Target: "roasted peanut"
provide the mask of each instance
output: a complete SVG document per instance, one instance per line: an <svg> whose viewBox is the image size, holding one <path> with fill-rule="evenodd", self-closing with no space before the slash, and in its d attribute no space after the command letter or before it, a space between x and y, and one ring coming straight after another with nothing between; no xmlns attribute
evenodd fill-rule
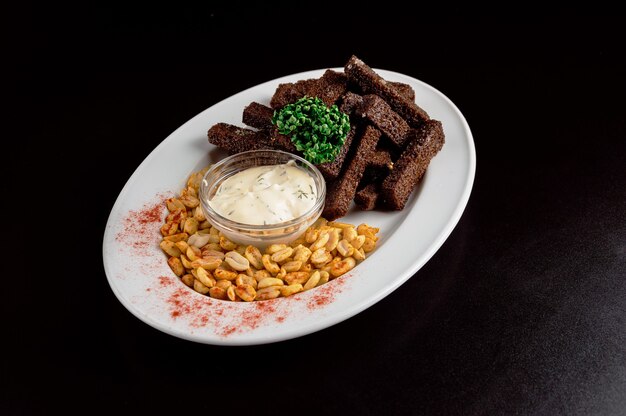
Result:
<svg viewBox="0 0 626 416"><path fill-rule="evenodd" d="M253 286L246 284L241 284L243 285L238 285L235 289L235 293L243 300L247 302L253 301L255 299L256 295L256 290Z"/></svg>
<svg viewBox="0 0 626 416"><path fill-rule="evenodd" d="M310 260L314 265L318 267L332 260L332 255L324 248L320 248L316 250L311 254Z"/></svg>
<svg viewBox="0 0 626 416"><path fill-rule="evenodd" d="M240 271L244 271L248 269L250 265L248 260L237 251L230 251L225 254L225 261L235 270Z"/></svg>
<svg viewBox="0 0 626 416"><path fill-rule="evenodd" d="M281 272L283 270L286 272L291 272L300 270L303 264L301 261L292 260L292 261L287 262L282 264L281 268Z"/></svg>
<svg viewBox="0 0 626 416"><path fill-rule="evenodd" d="M330 236L328 232L321 232L317 240L309 247L312 252L314 252L319 249L325 246L329 240Z"/></svg>
<svg viewBox="0 0 626 416"><path fill-rule="evenodd" d="M201 258L201 252L199 248L192 246L188 246L186 253L187 257L192 261L194 261Z"/></svg>
<svg viewBox="0 0 626 416"><path fill-rule="evenodd" d="M268 278L263 279L257 283L257 289L261 289L272 286L280 286L284 285L284 281L278 278L272 278L270 277Z"/></svg>
<svg viewBox="0 0 626 416"><path fill-rule="evenodd" d="M216 279L221 280L225 280L232 281L236 279L238 274L237 272L229 270L227 270L221 266L212 271Z"/></svg>
<svg viewBox="0 0 626 416"><path fill-rule="evenodd" d="M188 234L183 232L184 233L179 233L171 235L167 235L162 239L168 241L175 243L182 241L187 240L189 236Z"/></svg>
<svg viewBox="0 0 626 416"><path fill-rule="evenodd" d="M319 234L319 230L312 227L309 227L305 232L305 241L309 244L314 243L318 238Z"/></svg>
<svg viewBox="0 0 626 416"><path fill-rule="evenodd" d="M281 263L286 260L292 255L294 250L290 247L287 247L283 249L273 253L271 256L271 260L277 263Z"/></svg>
<svg viewBox="0 0 626 416"><path fill-rule="evenodd" d="M169 257L168 261L167 262L171 269L176 275L177 276L182 276L185 270L179 258L177 257Z"/></svg>
<svg viewBox="0 0 626 416"><path fill-rule="evenodd" d="M299 261L303 263L303 264L307 262L309 259L312 253L310 249L304 246L300 245L294 249L293 257L294 261Z"/></svg>
<svg viewBox="0 0 626 416"><path fill-rule="evenodd" d="M296 284L303 284L307 282L310 276L310 272L303 272L297 271L299 272L291 272L286 274L283 280L289 285Z"/></svg>
<svg viewBox="0 0 626 416"><path fill-rule="evenodd" d="M267 300L274 299L280 296L281 292L279 289L273 286L271 286L263 289L257 290L256 295L256 300Z"/></svg>
<svg viewBox="0 0 626 416"><path fill-rule="evenodd" d="M197 206L197 207L193 209L193 217L198 223L199 226L204 220L205 222L206 218L203 211L201 206Z"/></svg>
<svg viewBox="0 0 626 416"><path fill-rule="evenodd" d="M209 291L209 296L216 299L220 299L224 300L227 299L227 289L225 289L219 286L216 286L209 288L208 293Z"/></svg>
<svg viewBox="0 0 626 416"><path fill-rule="evenodd" d="M355 267L356 263L355 259L351 257L348 257L338 262L337 262L331 266L330 274L335 277L341 276L350 270Z"/></svg>
<svg viewBox="0 0 626 416"><path fill-rule="evenodd" d="M367 253L373 251L375 247L376 243L373 239L366 237L363 245L362 246L363 249L365 253Z"/></svg>
<svg viewBox="0 0 626 416"><path fill-rule="evenodd" d="M303 291L303 287L302 284L293 284L291 285L285 286L281 286L279 289L282 296L285 297L292 295L299 292Z"/></svg>
<svg viewBox="0 0 626 416"><path fill-rule="evenodd" d="M329 238L325 246L326 250L331 251L335 250L339 241L339 229L335 228L331 230L330 230L328 234L329 234Z"/></svg>
<svg viewBox="0 0 626 416"><path fill-rule="evenodd" d="M194 268L195 273L195 277L206 286L210 288L214 286L216 282L215 277L214 279L212 275L211 277L211 273L204 269L200 267L199 267L195 269Z"/></svg>
<svg viewBox="0 0 626 416"><path fill-rule="evenodd" d="M257 285L257 281L252 277L245 274L238 274L237 278L235 280L235 285L240 286L246 284L251 286L256 289L258 287Z"/></svg>
<svg viewBox="0 0 626 416"><path fill-rule="evenodd" d="M230 286L227 290L227 297L232 301L236 301L237 295L236 297L236 293L235 286Z"/></svg>
<svg viewBox="0 0 626 416"><path fill-rule="evenodd" d="M182 254L181 253L180 249L175 245L178 243L174 243L170 241L163 240L160 244L160 248L167 254L174 257L178 257Z"/></svg>
<svg viewBox="0 0 626 416"><path fill-rule="evenodd" d="M321 276L319 271L315 270L310 276L306 283L303 287L304 290L308 290L313 288L316 287L319 281Z"/></svg>
<svg viewBox="0 0 626 416"><path fill-rule="evenodd" d="M182 282L186 285L193 288L194 282L194 276L191 274L186 274L181 277Z"/></svg>
<svg viewBox="0 0 626 416"><path fill-rule="evenodd" d="M271 260L271 255L269 254L264 254L262 257L262 262L266 270L268 270L271 274L275 275L276 274L280 271L280 266L276 263Z"/></svg>
<svg viewBox="0 0 626 416"><path fill-rule="evenodd" d="M354 260L361 261L365 259L365 254L363 248L359 248L358 250L354 250L352 254L352 257L356 259Z"/></svg>
<svg viewBox="0 0 626 416"><path fill-rule="evenodd" d="M253 246L248 245L245 250L244 255L249 262L254 268L259 269L263 269L262 255L259 249Z"/></svg>
<svg viewBox="0 0 626 416"><path fill-rule="evenodd" d="M180 250L181 253L186 253L187 250L189 246L190 245L186 242L188 241L179 241L175 243L176 247Z"/></svg>
<svg viewBox="0 0 626 416"><path fill-rule="evenodd" d="M185 269L192 269L193 267L191 263L193 263L183 254L181 254L180 258L181 262Z"/></svg>
<svg viewBox="0 0 626 416"><path fill-rule="evenodd" d="M219 237L219 244L221 248L227 251L235 250L237 246L237 244L227 239L228 238L221 236L223 237Z"/></svg>
<svg viewBox="0 0 626 416"><path fill-rule="evenodd" d="M353 239L349 241L350 243L354 248L355 249L360 249L363 245L365 241L366 237L362 235L359 235Z"/></svg>
<svg viewBox="0 0 626 416"><path fill-rule="evenodd" d="M194 290L198 292L198 293L205 294L210 293L211 288L208 287L198 280L194 278L193 285Z"/></svg>
<svg viewBox="0 0 626 416"><path fill-rule="evenodd" d="M339 242L337 246L337 250L340 255L344 257L348 257L352 255L354 251L354 247L345 239L344 239Z"/></svg>
<svg viewBox="0 0 626 416"><path fill-rule="evenodd" d="M272 244L268 246L265 251L266 253L271 255L284 249L288 247L287 246L286 244Z"/></svg>
<svg viewBox="0 0 626 416"><path fill-rule="evenodd" d="M191 266L194 268L201 267L207 270L214 270L221 265L222 261L221 259L214 257L208 257L206 258L200 258L195 260L191 262Z"/></svg>
<svg viewBox="0 0 626 416"><path fill-rule="evenodd" d="M258 282L263 279L269 277L271 277L271 275L269 271L265 269L261 269L263 270L258 270L254 272L253 276L256 281Z"/></svg>
<svg viewBox="0 0 626 416"><path fill-rule="evenodd" d="M326 271L320 270L320 279L317 285L319 286L328 282L330 278L330 274Z"/></svg>

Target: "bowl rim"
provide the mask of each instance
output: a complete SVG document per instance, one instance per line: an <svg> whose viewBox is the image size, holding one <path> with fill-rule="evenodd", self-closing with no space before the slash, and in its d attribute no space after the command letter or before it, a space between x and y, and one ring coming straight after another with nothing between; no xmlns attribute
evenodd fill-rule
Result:
<svg viewBox="0 0 626 416"><path fill-rule="evenodd" d="M316 166L299 155L281 150L273 149L257 149L237 153L230 155L211 165L200 181L199 197L201 208L209 221L214 222L218 222L217 226L224 227L238 231L262 232L275 231L298 225L305 221L317 212L321 213L325 204L326 192L326 184L325 179L319 170ZM276 154L288 157L294 159L307 167L310 175L315 179L317 176L319 186L315 203L311 208L301 215L290 220L278 223L263 225L248 224L237 222L223 216L213 209L208 202L208 192L210 191L207 178L220 168L234 160L253 156L263 152L272 154ZM241 169L234 173L237 173L245 169Z"/></svg>

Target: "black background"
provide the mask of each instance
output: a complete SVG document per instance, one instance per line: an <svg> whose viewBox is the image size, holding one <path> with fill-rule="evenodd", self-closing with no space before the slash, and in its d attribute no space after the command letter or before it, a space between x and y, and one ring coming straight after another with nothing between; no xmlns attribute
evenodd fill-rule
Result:
<svg viewBox="0 0 626 416"><path fill-rule="evenodd" d="M239 2L220 2L197 8L178 6L115 7L108 5L71 9L26 7L25 42L15 47L19 72L14 81L26 84L17 103L29 111L25 127L65 179L41 190L69 210L47 224L58 227L37 250L57 252L56 260L20 282L22 296L6 291L2 307L11 318L10 351L2 360L5 386L0 398L1 414L35 414L93 412L181 414L222 410L232 414L324 414L543 415L626 415L626 122L624 100L626 95L623 18L607 13L603 17L586 11L519 9L493 15L482 9L416 5L416 12L389 1L372 8L342 3L247 6ZM353 53L373 67L397 71L422 80L449 96L465 116L473 132L477 154L477 170L472 194L460 222L435 256L399 289L362 313L332 327L294 340L252 347L215 347L178 339L155 330L131 315L116 299L108 285L102 264L102 237L109 212L126 181L149 152L181 124L218 101L261 82L304 70L342 66Z"/></svg>

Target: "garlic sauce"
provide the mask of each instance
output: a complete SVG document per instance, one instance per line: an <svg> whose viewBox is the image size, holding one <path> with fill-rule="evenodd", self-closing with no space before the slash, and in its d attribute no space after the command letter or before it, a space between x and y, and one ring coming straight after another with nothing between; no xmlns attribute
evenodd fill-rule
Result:
<svg viewBox="0 0 626 416"><path fill-rule="evenodd" d="M251 225L270 225L291 220L304 214L314 206L317 198L317 188L313 177L304 170L296 166L294 161L290 161L285 164L253 167L236 173L221 183L215 195L208 202L212 209L221 215L233 221Z"/></svg>

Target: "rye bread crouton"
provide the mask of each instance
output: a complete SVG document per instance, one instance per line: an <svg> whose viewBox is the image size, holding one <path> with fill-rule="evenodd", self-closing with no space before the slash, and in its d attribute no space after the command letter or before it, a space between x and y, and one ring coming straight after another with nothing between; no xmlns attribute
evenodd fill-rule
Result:
<svg viewBox="0 0 626 416"><path fill-rule="evenodd" d="M329 221L345 216L349 209L368 162L369 157L375 149L377 143L381 136L381 132L373 126L367 125L355 144L355 147L350 155L350 159L342 171L339 177L328 185L327 190L326 201L322 216Z"/></svg>
<svg viewBox="0 0 626 416"><path fill-rule="evenodd" d="M386 177L382 183L380 191L380 198L385 206L391 209L399 210L403 209L411 193L422 178L432 158L437 154L444 144L445 138L441 122L440 121L431 119L424 123L422 127L415 130L415 137L413 137L394 165L390 174Z"/></svg>
<svg viewBox="0 0 626 416"><path fill-rule="evenodd" d="M350 81L358 84L365 94L376 94L386 101L394 111L398 113L412 127L417 128L426 121L430 119L427 113L414 102L406 97L361 60L353 55L345 65L344 70Z"/></svg>

